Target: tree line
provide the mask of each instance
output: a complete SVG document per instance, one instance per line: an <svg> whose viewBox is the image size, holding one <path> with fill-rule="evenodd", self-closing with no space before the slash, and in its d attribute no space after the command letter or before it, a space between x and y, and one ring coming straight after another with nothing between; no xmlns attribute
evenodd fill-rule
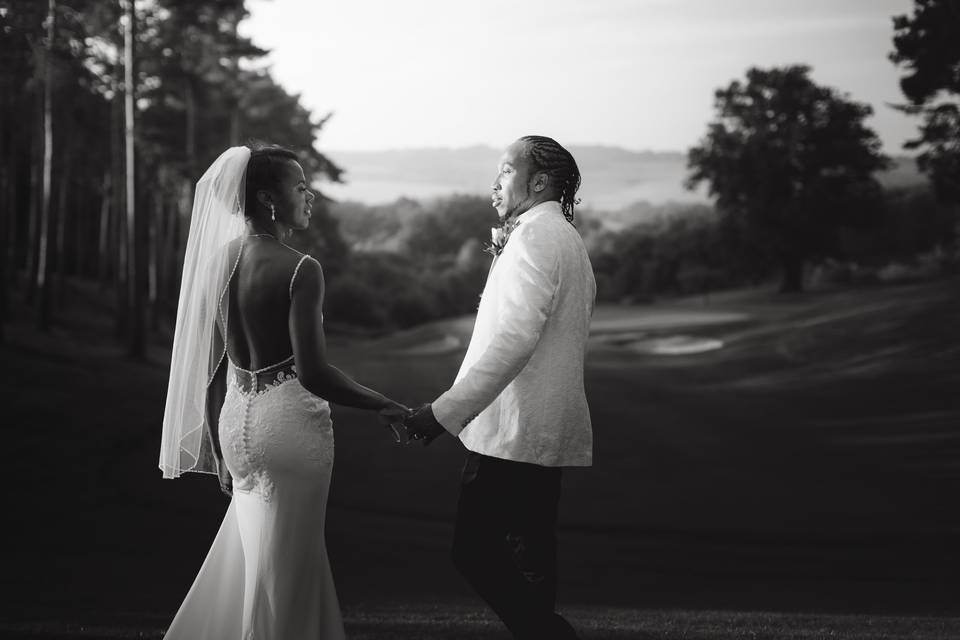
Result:
<svg viewBox="0 0 960 640"><path fill-rule="evenodd" d="M330 208L348 247L349 267L329 285L326 306L329 321L373 332L391 330L475 311L491 257L484 252L494 215L486 196L456 195L425 202L402 198L390 204L366 205L354 202L333 203ZM759 285L783 277L776 253L755 243L755 236L740 232L736 219L724 215L715 204L672 204L658 206L659 215L630 225L611 224L605 212L590 210L578 211L576 225L585 242L597 282L598 303L644 303L677 296L704 295L730 288ZM804 282L824 286L868 285L887 281L960 272L960 254L956 251L957 209L939 201L926 185L879 189L837 220L841 223L822 233L830 240L816 247L818 256L805 271Z"/></svg>
<svg viewBox="0 0 960 640"><path fill-rule="evenodd" d="M5 317L13 282L36 309L40 328L49 328L67 295L67 276L97 281L105 298L116 301L117 334L125 340L132 355L143 356L150 332L169 326L176 309L182 259L192 203L192 189L201 172L223 149L255 138L286 145L298 151L306 172L313 179L338 179L341 170L313 146L325 118L315 117L273 79L262 63L266 52L238 33L238 24L247 14L242 0L39 0L34 2L0 3L0 109L3 115L0 130L0 311ZM325 226L323 206L315 212L318 227Z"/></svg>

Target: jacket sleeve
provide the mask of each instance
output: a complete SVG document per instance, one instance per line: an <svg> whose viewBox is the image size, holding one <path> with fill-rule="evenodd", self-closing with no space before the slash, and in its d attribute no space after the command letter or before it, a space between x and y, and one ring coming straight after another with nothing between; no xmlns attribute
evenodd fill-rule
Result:
<svg viewBox="0 0 960 640"><path fill-rule="evenodd" d="M560 248L555 240L551 241L549 230L542 227L521 224L514 231L500 257L504 271L497 295L497 322L489 345L463 377L435 401L432 406L435 417L449 432L457 436L468 423L493 402L512 380L519 374L530 359L539 341L548 317L552 310L559 284L560 262Z"/></svg>

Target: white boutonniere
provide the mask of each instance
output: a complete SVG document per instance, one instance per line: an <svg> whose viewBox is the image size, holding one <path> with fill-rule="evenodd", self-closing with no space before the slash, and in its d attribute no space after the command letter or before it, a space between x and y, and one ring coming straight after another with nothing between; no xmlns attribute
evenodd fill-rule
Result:
<svg viewBox="0 0 960 640"><path fill-rule="evenodd" d="M505 220L500 222L497 226L491 228L491 243L484 248L484 251L495 257L500 255L504 248L508 240L510 235L516 226L516 222L512 220L508 221Z"/></svg>

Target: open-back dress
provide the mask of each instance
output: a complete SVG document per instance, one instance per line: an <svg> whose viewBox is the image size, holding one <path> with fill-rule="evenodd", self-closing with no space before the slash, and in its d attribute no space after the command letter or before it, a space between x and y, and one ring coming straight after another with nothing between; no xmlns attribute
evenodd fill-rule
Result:
<svg viewBox="0 0 960 640"><path fill-rule="evenodd" d="M219 420L219 435L225 464L233 478L233 499L199 573L166 634L165 640L340 640L345 635L324 538L325 517L334 457L334 440L329 404L300 385L293 355L278 363L252 371L237 366L227 349L228 387ZM290 300L297 273L307 256L302 257L293 271L289 282ZM223 336L229 345L228 315L221 314ZM230 291L231 273L224 291ZM236 263L242 259L242 244Z"/></svg>

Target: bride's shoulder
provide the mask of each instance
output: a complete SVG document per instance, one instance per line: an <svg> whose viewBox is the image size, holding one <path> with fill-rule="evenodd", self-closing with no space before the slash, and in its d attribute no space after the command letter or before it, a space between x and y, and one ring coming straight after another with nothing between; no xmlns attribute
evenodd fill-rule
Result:
<svg viewBox="0 0 960 640"><path fill-rule="evenodd" d="M307 254L301 252L286 244L273 242L268 243L264 242L250 249L256 255L258 260L271 263L282 269L298 264Z"/></svg>
<svg viewBox="0 0 960 640"><path fill-rule="evenodd" d="M322 291L324 287L324 277L321 265L318 261L308 254L303 254L294 268L290 281L290 295L291 300L297 292L304 291L316 294Z"/></svg>
<svg viewBox="0 0 960 640"><path fill-rule="evenodd" d="M307 254L301 254L294 262L294 277L299 277L303 276L323 279L323 274L322 268L318 260Z"/></svg>
<svg viewBox="0 0 960 640"><path fill-rule="evenodd" d="M277 262L285 268L291 268L297 272L303 269L320 269L320 263L309 254L301 252L287 245L283 245L277 249L279 259Z"/></svg>

